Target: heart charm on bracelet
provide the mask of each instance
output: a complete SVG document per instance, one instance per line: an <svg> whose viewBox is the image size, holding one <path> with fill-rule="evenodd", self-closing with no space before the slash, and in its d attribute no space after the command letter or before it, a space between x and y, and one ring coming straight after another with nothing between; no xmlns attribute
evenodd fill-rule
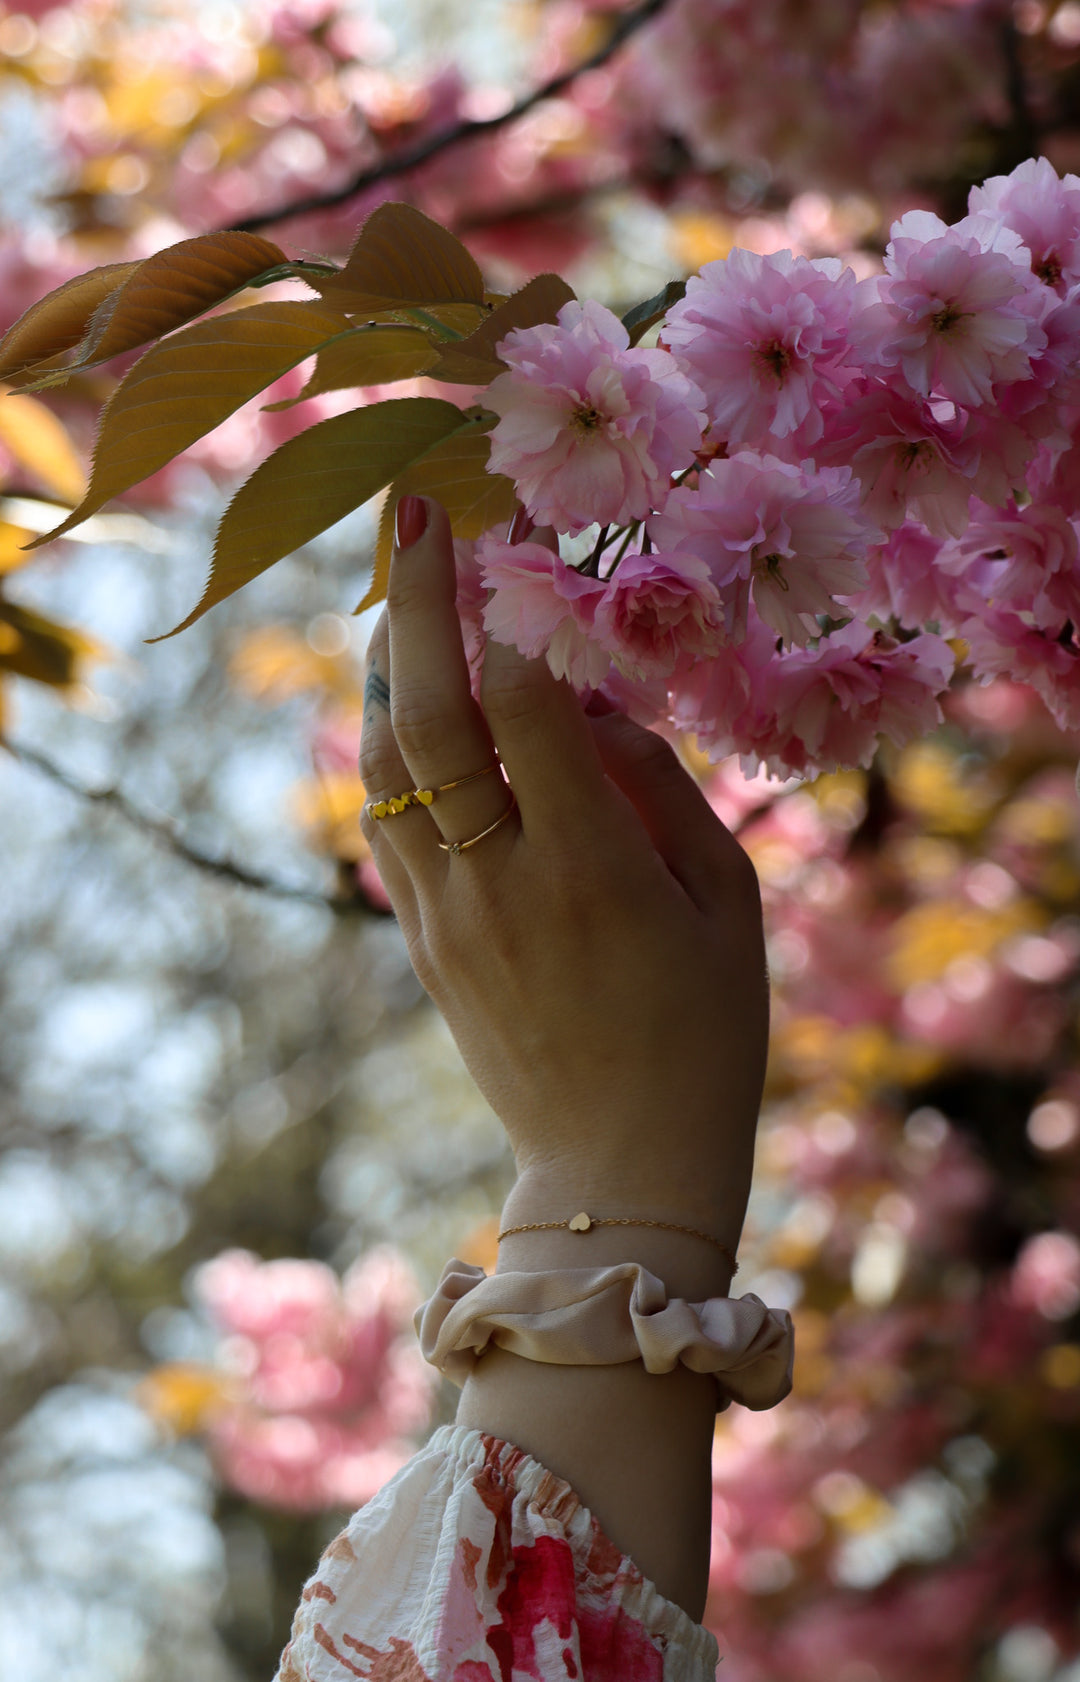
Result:
<svg viewBox="0 0 1080 1682"><path fill-rule="evenodd" d="M590 1216L584 1212L580 1212L569 1220L568 1224L569 1230L576 1232L585 1232L591 1229L592 1223Z"/></svg>

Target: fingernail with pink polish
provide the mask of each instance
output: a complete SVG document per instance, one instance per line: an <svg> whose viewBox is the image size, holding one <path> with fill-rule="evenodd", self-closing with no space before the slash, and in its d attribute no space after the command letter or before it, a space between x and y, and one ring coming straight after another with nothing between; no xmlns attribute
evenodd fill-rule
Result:
<svg viewBox="0 0 1080 1682"><path fill-rule="evenodd" d="M507 536L508 543L517 544L527 540L534 528L534 522L525 508L519 508L511 521Z"/></svg>
<svg viewBox="0 0 1080 1682"><path fill-rule="evenodd" d="M425 500L421 497L413 495L404 495L398 501L395 511L395 547L399 553L411 547L424 533L427 523L427 508Z"/></svg>

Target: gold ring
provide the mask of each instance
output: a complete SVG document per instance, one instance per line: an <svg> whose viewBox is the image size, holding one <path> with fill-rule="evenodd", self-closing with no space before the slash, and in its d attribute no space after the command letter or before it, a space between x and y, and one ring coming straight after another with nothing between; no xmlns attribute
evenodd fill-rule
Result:
<svg viewBox="0 0 1080 1682"><path fill-rule="evenodd" d="M453 780L435 788L418 788L381 800L367 803L366 810L371 819L379 820L397 815L411 805L430 806L438 794L462 786L500 769L498 761L491 765L460 779Z"/></svg>
<svg viewBox="0 0 1080 1682"><path fill-rule="evenodd" d="M440 840L437 846L453 855L458 855L491 834L507 821L517 806L516 797L511 789L511 797L509 805L495 822L474 836L463 840L449 843Z"/></svg>

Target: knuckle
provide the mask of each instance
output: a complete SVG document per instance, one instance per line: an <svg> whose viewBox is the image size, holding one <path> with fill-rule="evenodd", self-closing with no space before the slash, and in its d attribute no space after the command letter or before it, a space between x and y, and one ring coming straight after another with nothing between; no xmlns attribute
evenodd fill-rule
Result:
<svg viewBox="0 0 1080 1682"><path fill-rule="evenodd" d="M446 743L448 732L444 715L430 691L418 688L395 692L392 702L392 720L395 737L403 752L421 759L437 755Z"/></svg>
<svg viewBox="0 0 1080 1682"><path fill-rule="evenodd" d="M627 740L626 751L631 763L648 773L653 780L681 781L687 776L673 748L665 739L652 730L635 731Z"/></svg>
<svg viewBox="0 0 1080 1682"><path fill-rule="evenodd" d="M534 681L530 672L519 667L485 675L482 691L482 705L488 714L512 725L528 724L541 719L545 712L546 692Z"/></svg>
<svg viewBox="0 0 1080 1682"><path fill-rule="evenodd" d="M400 759L395 744L387 740L381 733L369 732L361 741L359 760L360 779L369 793L376 796L397 792L396 784L400 781L402 773Z"/></svg>

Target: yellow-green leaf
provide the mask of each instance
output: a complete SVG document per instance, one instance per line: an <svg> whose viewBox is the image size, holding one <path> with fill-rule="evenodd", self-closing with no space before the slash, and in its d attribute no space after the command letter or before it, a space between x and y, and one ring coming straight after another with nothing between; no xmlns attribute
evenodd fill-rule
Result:
<svg viewBox="0 0 1080 1682"><path fill-rule="evenodd" d="M438 352L419 328L391 324L357 327L319 350L315 369L300 395L263 406L270 412L285 410L315 395L339 389L389 383L422 374L438 359Z"/></svg>
<svg viewBox="0 0 1080 1682"><path fill-rule="evenodd" d="M432 378L475 385L487 385L505 366L495 348L511 330L555 322L560 309L575 298L574 292L560 276L549 273L538 276L494 310L468 338L445 348L438 361L429 371Z"/></svg>
<svg viewBox="0 0 1080 1682"><path fill-rule="evenodd" d="M86 491L86 475L77 450L62 422L45 404L32 397L22 396L15 403L0 387L0 441L20 464L46 486L51 493L67 503L77 503Z"/></svg>
<svg viewBox="0 0 1080 1682"><path fill-rule="evenodd" d="M130 370L110 398L101 416L90 485L83 501L61 525L35 539L34 548L65 534L110 500L153 473L215 427L276 378L305 359L337 333L350 331L348 318L316 302L282 301L260 304L195 323L151 348Z"/></svg>
<svg viewBox="0 0 1080 1682"><path fill-rule="evenodd" d="M164 335L221 302L262 275L288 261L279 247L261 236L229 230L182 241L144 260L125 282L103 299L89 320L84 335L62 367L25 383L23 389L39 389L63 383L73 371L88 369Z"/></svg>
<svg viewBox="0 0 1080 1682"><path fill-rule="evenodd" d="M210 576L203 597L190 615L167 636L177 633L282 558L363 504L413 461L450 433L470 424L457 407L436 398L394 399L323 420L284 444L262 463L234 496L219 525Z"/></svg>
<svg viewBox="0 0 1080 1682"><path fill-rule="evenodd" d="M27 370L50 366L80 341L95 310L141 266L141 261L105 265L73 278L32 305L11 327L0 342L0 378L12 384Z"/></svg>
<svg viewBox="0 0 1080 1682"><path fill-rule="evenodd" d="M105 656L104 646L76 628L59 624L15 603L0 599L0 668L44 684L62 689L70 688L80 681L83 662L89 658Z"/></svg>
<svg viewBox="0 0 1080 1682"><path fill-rule="evenodd" d="M469 252L453 234L411 206L401 203L387 203L377 208L363 225L344 268L329 277L311 276L311 284L338 307L354 311L378 311L406 305L419 306L450 303L483 305L485 295L482 274Z"/></svg>
<svg viewBox="0 0 1080 1682"><path fill-rule="evenodd" d="M518 507L515 484L509 478L486 471L491 442L486 432L474 423L440 442L395 478L381 513L372 583L355 612L361 612L385 598L393 541L394 511L399 498L406 494L430 496L441 502L447 511L455 537L476 538L491 527L510 520Z"/></svg>

